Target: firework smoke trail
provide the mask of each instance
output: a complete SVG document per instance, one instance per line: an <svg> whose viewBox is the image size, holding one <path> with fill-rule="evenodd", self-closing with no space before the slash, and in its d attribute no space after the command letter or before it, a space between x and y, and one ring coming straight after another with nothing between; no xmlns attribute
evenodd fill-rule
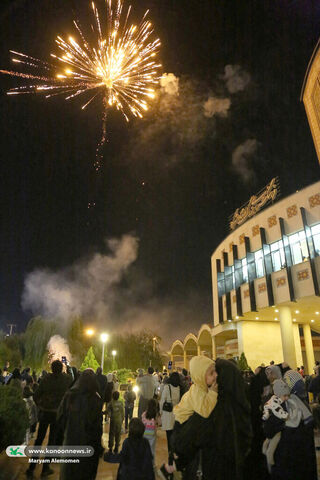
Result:
<svg viewBox="0 0 320 480"><path fill-rule="evenodd" d="M57 35L56 42L61 54L50 54L56 63L52 64L19 52L10 51L13 55L12 61L38 70L37 74L16 72L7 70L0 70L1 73L38 81L34 83L10 89L7 93L11 95L15 94L42 93L48 98L57 95L62 95L68 100L80 96L84 101L81 108L84 109L96 99L102 98L104 109L102 124L102 136L96 151L95 170L99 170L101 166L102 154L102 148L106 140L106 128L107 108L115 108L121 112L128 122L131 115L142 118L143 112L148 110L147 99L155 97L154 87L159 83L159 77L158 71L161 66L153 59L159 51L160 43L159 39L152 40L153 31L152 24L146 19L148 10L144 15L139 25L128 25L131 7L128 8L126 15L122 15L123 7L123 0L105 0L105 18L100 17L97 7L92 3L94 23L91 27L95 40L90 43L77 22L73 22L80 37L79 43L71 36L66 40Z"/></svg>

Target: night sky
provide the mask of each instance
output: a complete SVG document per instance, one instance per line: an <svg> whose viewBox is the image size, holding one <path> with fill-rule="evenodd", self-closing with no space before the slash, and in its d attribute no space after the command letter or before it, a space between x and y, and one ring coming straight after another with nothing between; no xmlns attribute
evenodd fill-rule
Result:
<svg viewBox="0 0 320 480"><path fill-rule="evenodd" d="M134 17L140 18L147 8L162 45L160 55L163 73L173 73L179 83L179 92L170 94L160 87L155 101L143 120L133 120L128 124L118 112L111 112L108 121L108 142L104 149L104 166L98 174L94 171L95 149L101 133L102 104L98 102L83 112L79 100L66 102L61 96L45 100L41 95L6 96L7 89L27 83L13 77L0 75L1 194L0 277L0 327L5 331L7 323L16 323L20 332L33 315L44 311L20 306L24 284L30 273L41 270L58 279L61 271L71 283L77 281L72 265L87 265L95 254L111 256L104 241L128 235L138 240L137 258L125 267L107 292L109 329L122 332L130 319L132 326L154 328L166 341L183 336L191 329L196 332L202 323L212 322L210 255L228 233L228 216L275 176L279 176L283 197L319 179L319 168L300 94L307 65L320 35L320 5L318 0L200 0L133 0ZM0 0L0 69L12 69L9 48L46 60L56 50L54 38L71 32L72 19L78 17L83 25L89 22L88 2L81 0ZM210 98L231 100L227 111L209 116L204 115L204 105ZM228 73L233 72L236 87L228 82ZM87 310L83 313L92 319L95 313Z"/></svg>

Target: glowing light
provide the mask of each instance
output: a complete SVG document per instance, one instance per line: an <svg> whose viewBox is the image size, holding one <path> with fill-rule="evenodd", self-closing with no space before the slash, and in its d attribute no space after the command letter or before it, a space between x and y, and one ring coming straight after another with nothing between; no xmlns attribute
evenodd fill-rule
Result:
<svg viewBox="0 0 320 480"><path fill-rule="evenodd" d="M294 317L293 322L296 322L296 319Z"/></svg>
<svg viewBox="0 0 320 480"><path fill-rule="evenodd" d="M117 353L117 351L116 350L112 350L112 352L111 352L113 357L115 357Z"/></svg>
<svg viewBox="0 0 320 480"><path fill-rule="evenodd" d="M133 392L138 393L139 391L139 387L136 385L132 388Z"/></svg>
<svg viewBox="0 0 320 480"><path fill-rule="evenodd" d="M280 311L277 309L275 309L275 312L278 313Z"/></svg>
<svg viewBox="0 0 320 480"><path fill-rule="evenodd" d="M104 343L106 343L109 337L110 336L106 333L102 333L100 336L101 341Z"/></svg>
<svg viewBox="0 0 320 480"><path fill-rule="evenodd" d="M274 318L275 321L279 320L277 319L279 318Z"/></svg>
<svg viewBox="0 0 320 480"><path fill-rule="evenodd" d="M316 311L315 314L318 315L319 315L319 311Z"/></svg>
<svg viewBox="0 0 320 480"><path fill-rule="evenodd" d="M90 336L94 335L95 331L92 329L90 328L85 331L86 335Z"/></svg>
<svg viewBox="0 0 320 480"><path fill-rule="evenodd" d="M314 321L314 319L311 319L312 324Z"/></svg>
<svg viewBox="0 0 320 480"><path fill-rule="evenodd" d="M259 319L258 315L257 317L255 317L256 320L260 320Z"/></svg>
<svg viewBox="0 0 320 480"><path fill-rule="evenodd" d="M300 313L299 310L296 310L295 313L298 314Z"/></svg>
<svg viewBox="0 0 320 480"><path fill-rule="evenodd" d="M160 76L158 72L161 66L153 58L160 48L160 40L153 38L153 30L151 22L146 19L148 10L144 15L139 25L128 25L131 7L123 14L123 0L107 0L104 15L100 16L98 9L92 1L92 6L94 22L89 21L90 37L94 36L95 40L89 42L75 19L74 23L79 39L70 35L67 40L60 36L56 37L56 44L61 53L50 55L57 63L52 64L19 52L11 51L14 56L13 62L37 69L37 74L0 70L0 72L9 75L37 81L31 84L10 89L7 94L45 93L46 98L62 94L67 100L79 97L83 99L82 110L95 100L102 100L105 112L107 108L114 108L121 112L128 122L131 115L142 118L143 112L148 110L147 99L154 98L154 86L158 84ZM95 166L99 169L99 159L101 148L106 141L106 112L103 117L103 129L102 137L98 145Z"/></svg>

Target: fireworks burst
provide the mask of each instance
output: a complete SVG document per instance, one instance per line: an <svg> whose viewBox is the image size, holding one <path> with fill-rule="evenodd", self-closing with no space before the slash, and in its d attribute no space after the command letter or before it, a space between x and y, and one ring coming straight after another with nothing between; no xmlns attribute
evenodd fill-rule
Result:
<svg viewBox="0 0 320 480"><path fill-rule="evenodd" d="M121 112L128 122L131 115L142 118L144 111L148 110L148 99L154 98L155 94L154 86L159 82L159 69L161 65L157 63L154 58L158 52L160 45L159 39L152 40L153 32L152 24L147 20L148 10L144 15L139 26L132 25L128 26L131 7L123 14L123 0L105 0L105 17L100 17L97 7L92 3L94 23L91 27L95 39L90 44L77 21L73 22L80 40L76 40L71 36L66 40L59 36L55 39L61 54L50 54L54 60L52 64L18 52L10 51L13 55L12 61L38 70L37 74L0 70L1 73L36 81L38 82L10 89L7 93L11 95L33 93L44 93L46 98L58 95L63 95L68 100L79 96L83 99L82 110L96 99L102 99L104 110L102 122L102 137L97 148L95 166L96 170L100 169L102 156L101 151L106 139L107 108L115 108Z"/></svg>

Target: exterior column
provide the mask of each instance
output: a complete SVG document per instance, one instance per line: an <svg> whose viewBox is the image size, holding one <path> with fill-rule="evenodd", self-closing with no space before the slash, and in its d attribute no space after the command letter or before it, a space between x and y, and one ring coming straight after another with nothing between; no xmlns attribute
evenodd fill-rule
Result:
<svg viewBox="0 0 320 480"><path fill-rule="evenodd" d="M184 359L184 368L187 369L188 369L187 362L187 353L185 350L183 355Z"/></svg>
<svg viewBox="0 0 320 480"><path fill-rule="evenodd" d="M201 355L201 349L200 345L197 345L197 354L198 356Z"/></svg>
<svg viewBox="0 0 320 480"><path fill-rule="evenodd" d="M299 325L297 323L293 323L293 329L295 345L296 357L297 362L296 367L299 366L303 365L303 359L301 345L299 329Z"/></svg>
<svg viewBox="0 0 320 480"><path fill-rule="evenodd" d="M313 373L313 369L315 362L314 352L313 347L311 332L310 325L308 324L303 324L303 330L305 346L306 351L307 367L307 371L306 373L310 375Z"/></svg>
<svg viewBox="0 0 320 480"><path fill-rule="evenodd" d="M212 359L214 359L215 361L216 357L216 345L215 338L216 337L212 336Z"/></svg>
<svg viewBox="0 0 320 480"><path fill-rule="evenodd" d="M295 370L297 364L295 346L293 329L291 312L289 307L279 307L280 324L282 344L284 362L287 362L290 367Z"/></svg>

